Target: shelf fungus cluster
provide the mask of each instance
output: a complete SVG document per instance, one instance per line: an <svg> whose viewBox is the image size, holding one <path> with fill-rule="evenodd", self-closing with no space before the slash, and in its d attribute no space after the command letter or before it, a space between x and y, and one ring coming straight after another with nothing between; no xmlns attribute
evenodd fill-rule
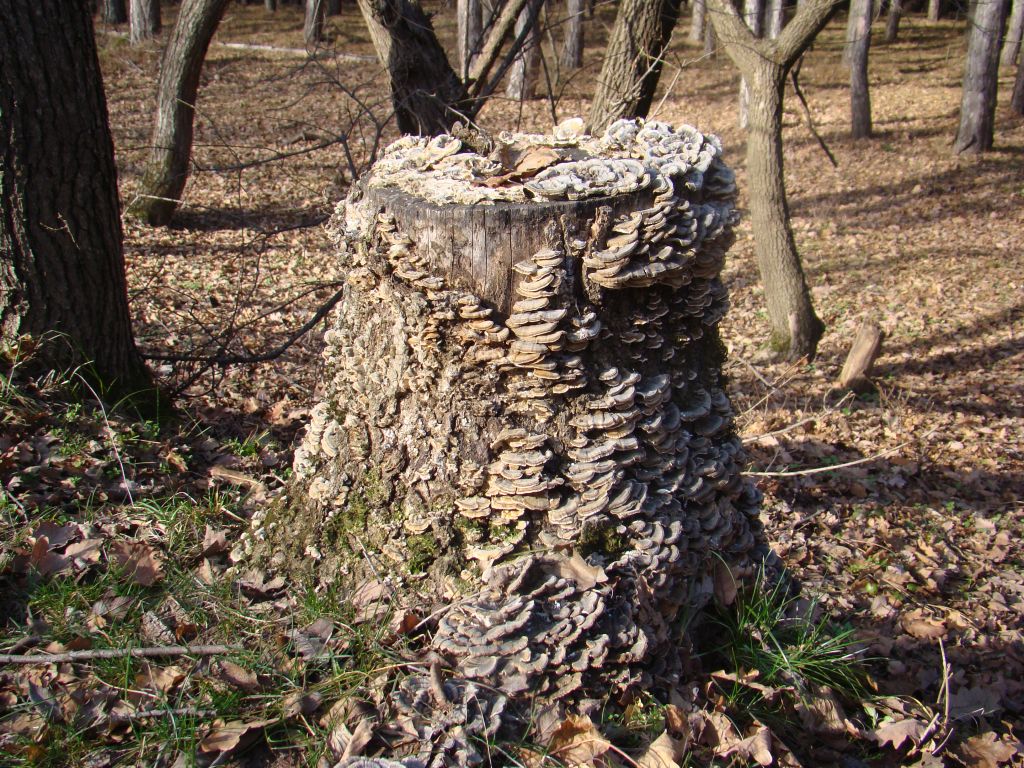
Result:
<svg viewBox="0 0 1024 768"><path fill-rule="evenodd" d="M571 122L543 135L501 134L483 156L452 136L400 139L339 209L331 225L348 272L347 294L326 340L323 390L296 458L289 502L260 519L248 545L281 569L306 570L324 580L384 579L397 599L429 606L439 617L428 642L435 672L402 683L394 701L427 744L424 759L473 762L473 739L513 725L537 706L580 709L597 697L672 680L678 672L679 613L708 601L715 568L727 567L740 579L765 553L756 491L740 477L742 459L721 377L722 351L716 328L728 301L719 275L733 235L735 183L716 140L691 128L621 120L599 137L581 135Z"/></svg>

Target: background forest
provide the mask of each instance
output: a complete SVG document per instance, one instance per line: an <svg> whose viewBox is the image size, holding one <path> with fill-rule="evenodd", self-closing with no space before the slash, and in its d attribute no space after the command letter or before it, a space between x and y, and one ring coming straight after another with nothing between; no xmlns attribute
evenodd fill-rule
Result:
<svg viewBox="0 0 1024 768"><path fill-rule="evenodd" d="M1003 53L991 151L955 154L964 78L968 8L943 7L937 20L905 0L896 35L886 7L874 7L866 61L871 123L860 139L851 130L851 64L859 38L844 6L819 33L785 84L782 132L790 223L816 313L826 325L814 358L779 359L757 266L750 217L738 70L684 5L663 62L649 117L719 135L737 176L742 219L725 268L731 308L722 325L730 394L773 546L801 586L800 594L734 595L694 627L691 673L670 702L650 697L608 704L605 718L562 722L518 742L486 744L493 764L963 766L1024 765L1024 552L1021 547L1024 479L1024 118L1009 103L1021 63ZM235 548L253 514L275 502L289 480L292 448L315 400L324 331L347 272L323 224L383 147L399 136L385 73L357 5L324 3L320 30L302 6L228 3L201 68L188 184L169 225L151 226L134 214L122 216L129 305L137 344L176 408L173 417L144 419L108 398L76 369L38 371L31 338L6 345L0 382L0 765L333 765L350 757L399 754L410 736L377 716L427 617L391 610L378 590L343 594L250 568ZM475 117L482 130L548 131L558 121L590 113L617 10L613 2L584 8L582 63L568 68L563 49L567 10L553 2L538 7L538 56L518 84L509 72ZM180 6L162 3L163 30L153 38L101 7L94 26L124 209L139 201L150 156L160 57ZM836 385L847 352L865 321L885 332L869 386L856 393ZM425 8L452 64L457 62L456 7L428 2ZM1015 0L1007 25L1010 43L1024 3ZM25 653L64 654L28 664Z"/></svg>

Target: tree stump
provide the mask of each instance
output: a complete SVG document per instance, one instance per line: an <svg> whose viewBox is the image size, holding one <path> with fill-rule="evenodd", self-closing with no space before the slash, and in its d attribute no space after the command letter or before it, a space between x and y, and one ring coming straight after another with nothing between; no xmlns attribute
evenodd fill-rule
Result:
<svg viewBox="0 0 1024 768"><path fill-rule="evenodd" d="M395 600L439 615L428 649L449 677L412 676L400 685L394 701L422 729L428 747L460 761L473 753L468 736L529 719L531 706L581 708L594 698L678 679L683 606L696 610L711 598L716 569L741 579L766 552L758 518L760 496L741 476L742 457L720 371L724 355L716 327L726 309L726 292L718 276L733 236L735 183L716 138L654 122L618 121L600 139L576 133L583 121L568 121L548 136L505 134L476 153L454 136L400 139L335 214L331 227L348 270L347 294L326 340L324 388L296 457L289 500L257 522L253 552L277 569L355 585L377 578L387 584Z"/></svg>

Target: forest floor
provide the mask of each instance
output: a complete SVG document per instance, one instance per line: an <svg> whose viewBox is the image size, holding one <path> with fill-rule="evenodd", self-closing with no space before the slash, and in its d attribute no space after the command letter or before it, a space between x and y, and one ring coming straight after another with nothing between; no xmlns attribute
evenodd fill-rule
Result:
<svg viewBox="0 0 1024 768"><path fill-rule="evenodd" d="M74 371L34 380L20 373L30 348L5 351L0 430L0 650L79 653L66 663L0 665L0 765L331 765L343 754L380 753L388 737L359 719L352 695L368 699L399 660L405 625L378 621L365 605L236 567L230 554L250 515L287 482L292 447L315 394L323 321L270 363L209 367L188 358L259 354L285 343L337 290L344 272L321 226L377 146L394 139L383 79L354 6L329 21L330 42L315 56L254 46L301 49L302 19L290 5L271 17L259 6L231 5L203 70L192 177L174 225L156 230L125 220L126 261L137 338L168 388L179 390L180 416L169 425L133 420L116 408L103 408ZM725 272L733 306L723 325L732 397L772 544L828 621L852 629L870 674L862 695L839 715L835 698L819 692L790 704L782 723L740 717L717 722L716 744L698 738L680 765L744 764L986 766L1024 763L1024 429L1024 123L999 104L995 150L978 159L953 157L964 48L962 22L929 23L911 14L894 46L873 40L870 69L875 138L849 140L847 79L840 61L841 20L832 23L807 56L800 77L813 120L838 162L830 165L788 88L784 155L793 227L819 313L829 327L814 363L773 363L766 347L768 325L747 222L742 224ZM720 134L746 200L743 134L737 126L737 76L726 57L703 57L680 30L669 56L654 117ZM146 157L159 48L129 48L122 28L97 30L124 202L133 199ZM586 112L611 14L601 8L589 26L586 65L551 96L522 104L495 98L480 116L483 128L546 130L553 121ZM630 705L616 723L595 726L630 737L599 751L604 765L632 764L672 718L672 705L651 700ZM886 334L871 393L857 397L837 391L834 383L859 323L877 321ZM716 678L706 669L690 683L710 711L732 713L744 690L763 704L786 686L763 686L742 668ZM122 649L185 643L233 646L173 657L125 658ZM539 752L522 749L513 756L524 765L540 765ZM435 18L442 39L451 38L449 9ZM1009 94L1013 72L1003 71L999 94ZM582 740L603 743L597 729Z"/></svg>

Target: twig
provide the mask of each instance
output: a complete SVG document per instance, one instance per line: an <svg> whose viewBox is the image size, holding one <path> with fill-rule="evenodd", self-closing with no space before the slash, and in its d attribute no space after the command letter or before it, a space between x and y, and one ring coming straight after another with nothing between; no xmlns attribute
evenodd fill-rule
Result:
<svg viewBox="0 0 1024 768"><path fill-rule="evenodd" d="M110 720L115 723L130 723L141 719L161 717L185 717L208 718L217 716L217 710L196 709L183 707L181 708L171 708L140 710L135 712L119 713L110 713Z"/></svg>
<svg viewBox="0 0 1024 768"><path fill-rule="evenodd" d="M937 431L937 426L919 438L908 440L894 447L870 456L844 463L833 465L816 467L803 470L798 470L774 472L762 472L750 471L743 473L748 476L761 477L788 477L818 474L867 463L892 454L917 441L925 439Z"/></svg>
<svg viewBox="0 0 1024 768"><path fill-rule="evenodd" d="M21 654L0 654L0 664L33 664L70 663L100 659L173 657L190 655L195 656L209 656L230 653L241 650L242 646L214 645L195 645L193 646L167 646L136 648L88 649L61 653Z"/></svg>
<svg viewBox="0 0 1024 768"><path fill-rule="evenodd" d="M750 436L742 439L742 444L747 444L755 442L767 437L781 435L792 431L800 427L818 420L819 416L812 416L780 429L761 434Z"/></svg>
<svg viewBox="0 0 1024 768"><path fill-rule="evenodd" d="M796 95L802 106L808 127L810 131L817 141L833 166L838 169L838 163L834 155L823 138L818 132L814 124L809 107L808 103L800 87L798 78L803 59L802 55L790 72L790 78Z"/></svg>

